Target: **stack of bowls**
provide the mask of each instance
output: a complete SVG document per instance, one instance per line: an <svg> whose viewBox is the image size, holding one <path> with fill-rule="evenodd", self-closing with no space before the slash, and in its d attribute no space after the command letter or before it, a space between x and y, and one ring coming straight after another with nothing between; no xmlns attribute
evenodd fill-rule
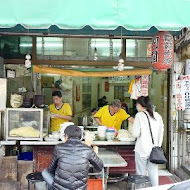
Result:
<svg viewBox="0 0 190 190"><path fill-rule="evenodd" d="M10 103L10 104L13 108L17 108L21 107L21 106L23 103L23 96L19 94L18 94L14 93L16 94L11 94Z"/></svg>
<svg viewBox="0 0 190 190"><path fill-rule="evenodd" d="M105 126L98 126L98 134L99 140L105 140L106 138L106 131L107 127Z"/></svg>
<svg viewBox="0 0 190 190"><path fill-rule="evenodd" d="M106 131L106 139L109 141L113 141L115 137L116 130L113 128L107 128Z"/></svg>

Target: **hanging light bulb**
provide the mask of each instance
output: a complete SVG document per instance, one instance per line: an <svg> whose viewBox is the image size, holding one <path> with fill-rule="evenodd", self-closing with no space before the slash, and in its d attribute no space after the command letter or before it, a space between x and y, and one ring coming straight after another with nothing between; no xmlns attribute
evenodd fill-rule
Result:
<svg viewBox="0 0 190 190"><path fill-rule="evenodd" d="M118 71L123 71L125 69L124 64L124 59L122 58L122 54L121 52L119 56L118 67ZM121 28L121 43L122 41L122 26Z"/></svg>
<svg viewBox="0 0 190 190"><path fill-rule="evenodd" d="M123 71L124 69L124 64L120 62L118 64L118 71Z"/></svg>
<svg viewBox="0 0 190 190"><path fill-rule="evenodd" d="M98 56L97 52L97 48L95 46L94 51L94 60L97 61L98 59L97 54Z"/></svg>
<svg viewBox="0 0 190 190"><path fill-rule="evenodd" d="M119 71L123 71L124 69L124 59L122 59L122 55L120 53L119 58L120 58L118 62L118 69Z"/></svg>
<svg viewBox="0 0 190 190"><path fill-rule="evenodd" d="M29 54L28 53L25 57L26 61L25 59L25 66L28 70L31 66L31 55Z"/></svg>

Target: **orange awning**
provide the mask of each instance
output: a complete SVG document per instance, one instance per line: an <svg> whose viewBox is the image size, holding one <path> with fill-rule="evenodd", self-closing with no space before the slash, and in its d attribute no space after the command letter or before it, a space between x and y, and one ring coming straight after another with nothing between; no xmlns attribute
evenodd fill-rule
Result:
<svg viewBox="0 0 190 190"><path fill-rule="evenodd" d="M37 65L33 66L33 72L37 73L50 74L55 74L68 76L83 77L105 77L122 76L126 76L143 75L150 75L152 74L152 70L150 69L138 69L122 71L113 71L105 72L107 71L101 72L85 72L73 70L63 69L54 68L42 66L35 66Z"/></svg>

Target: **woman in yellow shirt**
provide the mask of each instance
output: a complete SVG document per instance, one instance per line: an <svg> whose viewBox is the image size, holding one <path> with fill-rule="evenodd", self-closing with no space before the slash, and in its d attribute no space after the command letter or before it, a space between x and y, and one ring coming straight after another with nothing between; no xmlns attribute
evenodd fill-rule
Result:
<svg viewBox="0 0 190 190"><path fill-rule="evenodd" d="M125 110L121 108L121 101L117 99L116 99L109 105L107 105L101 108L94 116L95 120L99 125L103 125L109 127L114 127L118 132L121 127L122 122L127 119L132 122L134 122L134 118L130 117L130 115L126 113L126 111Z"/></svg>
<svg viewBox="0 0 190 190"><path fill-rule="evenodd" d="M60 125L71 120L72 116L72 111L70 105L68 103L64 103L62 99L62 95L60 91L54 91L52 94L53 100L53 104L49 105L49 109L52 115L51 120L51 131L58 131L60 129Z"/></svg>

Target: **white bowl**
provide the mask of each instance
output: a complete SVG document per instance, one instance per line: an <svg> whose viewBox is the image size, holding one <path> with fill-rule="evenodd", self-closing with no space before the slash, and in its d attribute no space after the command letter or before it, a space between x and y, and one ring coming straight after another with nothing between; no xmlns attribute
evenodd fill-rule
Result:
<svg viewBox="0 0 190 190"><path fill-rule="evenodd" d="M62 124L61 123L60 127L64 126L65 127L72 125L74 125L74 123L72 122L66 122Z"/></svg>
<svg viewBox="0 0 190 190"><path fill-rule="evenodd" d="M49 135L49 137L58 138L60 138L60 133L56 131L52 133L52 136Z"/></svg>
<svg viewBox="0 0 190 190"><path fill-rule="evenodd" d="M102 141L106 140L106 137L105 136L103 137L104 136L100 137L101 136L97 137L100 138L98 139Z"/></svg>
<svg viewBox="0 0 190 190"><path fill-rule="evenodd" d="M106 135L106 139L109 141L113 141L115 137L114 133L110 132L107 132Z"/></svg>

